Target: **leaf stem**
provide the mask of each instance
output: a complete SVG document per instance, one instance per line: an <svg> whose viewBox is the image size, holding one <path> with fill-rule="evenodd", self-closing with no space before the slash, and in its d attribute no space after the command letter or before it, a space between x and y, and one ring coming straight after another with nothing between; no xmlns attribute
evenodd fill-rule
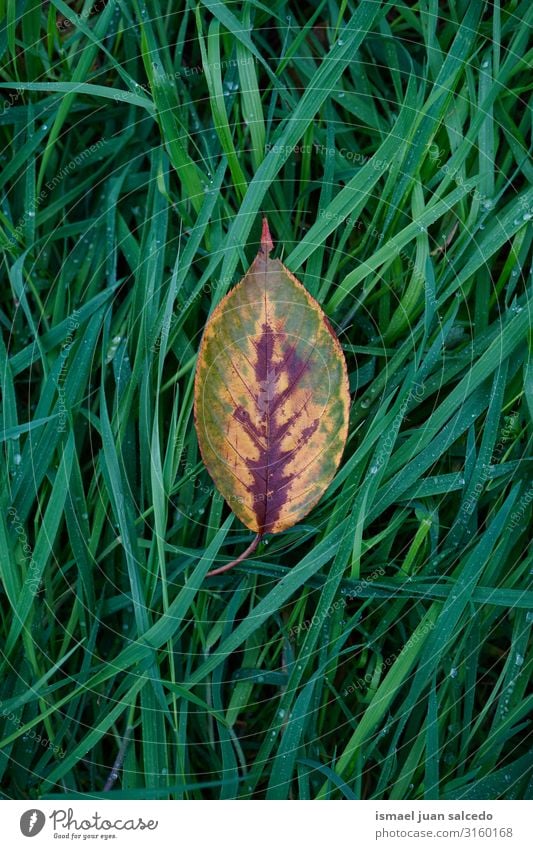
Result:
<svg viewBox="0 0 533 849"><path fill-rule="evenodd" d="M262 534L258 533L251 543L239 557L227 564L207 573L206 577L209 577L223 573L227 571L237 564L246 559L249 555L255 551L262 538Z"/></svg>

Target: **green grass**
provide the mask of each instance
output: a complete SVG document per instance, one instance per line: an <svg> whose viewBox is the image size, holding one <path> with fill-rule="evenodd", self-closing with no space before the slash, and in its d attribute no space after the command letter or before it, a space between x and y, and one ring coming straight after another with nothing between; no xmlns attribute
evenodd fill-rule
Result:
<svg viewBox="0 0 533 849"><path fill-rule="evenodd" d="M530 2L387 3L376 0L319 3L141 2L75 3L76 18L63 1L0 0L0 65L1 435L3 456L0 495L1 610L0 771L3 798L495 799L531 797L529 641L533 618L530 537L532 495L531 232L533 198L527 70L532 60ZM220 577L205 579L206 572L238 555L251 539L215 491L200 458L191 414L195 359L203 328L213 307L245 271L257 250L262 212L268 214L277 254L319 300L342 339L353 398L349 437L341 468L323 499L302 524L264 541L254 556Z"/></svg>

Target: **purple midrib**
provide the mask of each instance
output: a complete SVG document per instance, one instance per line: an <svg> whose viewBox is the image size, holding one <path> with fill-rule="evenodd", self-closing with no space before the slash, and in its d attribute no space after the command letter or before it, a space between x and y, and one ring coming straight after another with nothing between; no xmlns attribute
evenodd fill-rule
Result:
<svg viewBox="0 0 533 849"><path fill-rule="evenodd" d="M259 391L255 400L260 424L256 425L242 405L235 410L235 417L252 432L254 442L259 452L259 459L245 462L254 481L250 489L260 533L267 533L278 518L282 508L288 499L287 486L293 477L286 472L286 465L294 450L281 450L281 441L301 414L301 410L294 413L291 420L276 425L274 415L280 404L289 395L309 366L310 356L304 362L296 355L295 346L286 349L280 363L276 365L273 358L276 340L281 344L285 341L284 334L275 334L266 317L259 338L254 344L256 350L255 377ZM288 376L288 391L279 394L275 394L275 384L283 371ZM316 422L304 430L307 437L315 430Z"/></svg>

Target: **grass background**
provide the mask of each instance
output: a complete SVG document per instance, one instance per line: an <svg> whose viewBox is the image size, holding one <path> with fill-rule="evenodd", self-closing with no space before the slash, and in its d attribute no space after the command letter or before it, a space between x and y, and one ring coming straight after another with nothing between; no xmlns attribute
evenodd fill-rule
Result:
<svg viewBox="0 0 533 849"><path fill-rule="evenodd" d="M532 796L527 647L533 618L528 524L531 520L533 372L529 358L532 191L529 2L324 0L315 4L243 2L83 2L0 0L0 245L1 249L0 372L2 394L0 772L4 798L494 799ZM195 358L203 327L215 304L244 273L257 249L262 211L268 215L278 254L321 303L345 347L353 399L348 442L340 470L322 501L301 525L263 542L253 557L225 575L205 580L205 572L239 554L252 538L216 494L199 458L191 411Z"/></svg>

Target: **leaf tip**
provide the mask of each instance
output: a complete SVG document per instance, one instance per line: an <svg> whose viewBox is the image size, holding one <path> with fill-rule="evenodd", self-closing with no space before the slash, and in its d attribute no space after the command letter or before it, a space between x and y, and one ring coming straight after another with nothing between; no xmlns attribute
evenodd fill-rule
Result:
<svg viewBox="0 0 533 849"><path fill-rule="evenodd" d="M268 217L264 216L262 222L261 247L261 252L267 256L268 256L273 249L274 245L270 232L267 218Z"/></svg>

